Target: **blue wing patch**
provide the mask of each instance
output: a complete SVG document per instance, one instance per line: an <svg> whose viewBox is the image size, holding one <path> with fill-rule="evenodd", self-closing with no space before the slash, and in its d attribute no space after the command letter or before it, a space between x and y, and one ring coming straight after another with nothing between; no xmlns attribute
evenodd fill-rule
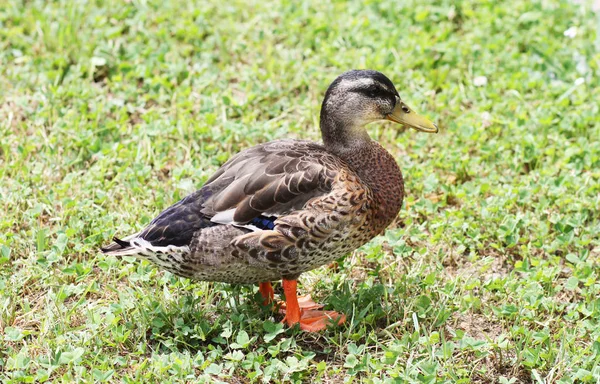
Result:
<svg viewBox="0 0 600 384"><path fill-rule="evenodd" d="M264 230L270 230L274 229L275 225L274 222L277 218L273 216L268 217L262 216L258 216L250 221L249 224L253 225L258 228Z"/></svg>

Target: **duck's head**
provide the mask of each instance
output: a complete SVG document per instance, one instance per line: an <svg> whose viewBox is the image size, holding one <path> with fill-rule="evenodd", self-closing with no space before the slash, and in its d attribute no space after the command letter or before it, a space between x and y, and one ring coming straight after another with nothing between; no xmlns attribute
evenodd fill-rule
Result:
<svg viewBox="0 0 600 384"><path fill-rule="evenodd" d="M328 88L322 105L321 116L321 129L324 142L326 146L339 149L352 149L370 139L364 127L367 124L379 120L389 120L427 133L438 133L438 127L428 119L416 113L402 101L393 83L382 73L372 70L351 70L340 75Z"/></svg>

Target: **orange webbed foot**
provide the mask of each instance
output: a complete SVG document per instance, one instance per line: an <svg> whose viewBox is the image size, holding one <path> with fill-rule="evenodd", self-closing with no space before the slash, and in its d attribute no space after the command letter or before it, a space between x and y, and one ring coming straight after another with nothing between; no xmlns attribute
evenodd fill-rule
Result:
<svg viewBox="0 0 600 384"><path fill-rule="evenodd" d="M310 295L301 296L297 298L298 305L301 311L304 310L314 310L323 308L324 306L323 304L319 304L313 301ZM278 301L279 314L285 314L287 310L287 306L285 301Z"/></svg>
<svg viewBox="0 0 600 384"><path fill-rule="evenodd" d="M317 332L326 329L328 325L332 323L341 324L346 320L346 315L332 311L326 311L318 310L324 306L317 304L308 295L298 299L296 289L298 283L294 280L283 280L283 286L286 298L286 302L280 308L280 313L286 314L282 322L286 322L290 327L299 324L301 329L310 332Z"/></svg>
<svg viewBox="0 0 600 384"><path fill-rule="evenodd" d="M346 316L335 311L307 310L301 312L299 324L302 330L310 332L318 332L327 329L328 325L335 324L340 325L345 322Z"/></svg>

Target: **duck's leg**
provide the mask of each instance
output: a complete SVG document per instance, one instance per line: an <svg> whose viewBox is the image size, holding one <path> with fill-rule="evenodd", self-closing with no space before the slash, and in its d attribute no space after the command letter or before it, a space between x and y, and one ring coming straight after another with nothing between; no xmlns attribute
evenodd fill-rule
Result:
<svg viewBox="0 0 600 384"><path fill-rule="evenodd" d="M259 285L259 291L264 299L262 304L267 305L274 301L274 291L272 286L270 282L261 282Z"/></svg>
<svg viewBox="0 0 600 384"><path fill-rule="evenodd" d="M284 321L290 326L299 323L302 330L313 332L320 331L326 329L327 325L333 322L340 324L344 322L346 318L345 314L340 314L334 311L325 311L310 309L306 308L318 308L322 307L312 301L309 296L300 304L297 295L297 281L283 279L283 287L285 295L286 304L281 313L285 313Z"/></svg>

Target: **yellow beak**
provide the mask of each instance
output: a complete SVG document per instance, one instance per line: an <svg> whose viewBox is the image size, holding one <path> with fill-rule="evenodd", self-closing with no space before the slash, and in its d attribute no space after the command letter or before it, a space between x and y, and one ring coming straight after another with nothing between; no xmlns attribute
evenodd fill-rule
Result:
<svg viewBox="0 0 600 384"><path fill-rule="evenodd" d="M430 133L438 133L438 126L428 119L416 113L402 101L398 100L394 109L391 113L385 117L389 120L413 128L419 131Z"/></svg>

